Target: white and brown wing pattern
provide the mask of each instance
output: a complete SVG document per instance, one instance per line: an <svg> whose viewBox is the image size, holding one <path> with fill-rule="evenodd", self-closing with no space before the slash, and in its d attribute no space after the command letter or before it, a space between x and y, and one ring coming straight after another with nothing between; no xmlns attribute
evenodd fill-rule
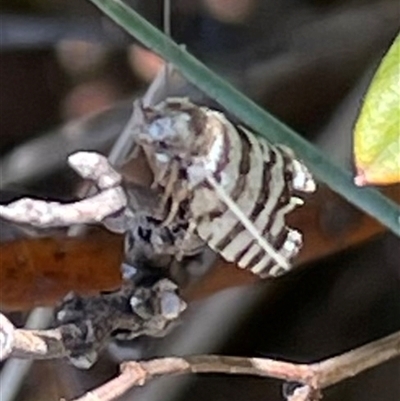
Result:
<svg viewBox="0 0 400 401"><path fill-rule="evenodd" d="M182 212L177 205L185 205L185 214L188 220L188 236L196 234L224 258L263 277L280 275L290 269L290 263L302 247L302 233L285 226L285 215L302 203L301 195L315 190L315 184L307 168L295 158L292 151L286 147L272 145L242 126L233 125L222 113L195 105L183 98L172 98L149 110L143 110L143 122L138 135L139 141L152 159L157 184L164 188L167 197L171 197L173 213Z"/></svg>

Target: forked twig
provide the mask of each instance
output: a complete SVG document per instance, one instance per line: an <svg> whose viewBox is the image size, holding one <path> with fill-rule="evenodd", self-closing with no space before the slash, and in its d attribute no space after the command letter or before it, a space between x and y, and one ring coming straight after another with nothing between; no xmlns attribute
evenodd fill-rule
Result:
<svg viewBox="0 0 400 401"><path fill-rule="evenodd" d="M68 161L71 167L83 178L93 181L98 189L99 193L76 202L68 203L51 202L27 198L20 199L7 205L0 205L0 218L19 224L26 224L38 228L63 227L78 224L103 223L111 230L117 232L124 232L129 225L132 214L127 207L128 201L124 189L120 186L121 180L120 174L113 169L106 157L94 152L77 152L69 157Z"/></svg>
<svg viewBox="0 0 400 401"><path fill-rule="evenodd" d="M199 373L215 373L241 375L250 375L280 379L286 381L293 381L302 384L288 397L288 401L313 401L319 399L320 390L333 385L389 360L400 356L400 331L393 334L338 356L323 361L310 364L299 364L264 358L254 358L208 355L191 356L179 358L169 357L138 362L134 361L122 364L120 375L105 384L73 401L112 401L133 387L143 385L157 376L176 374ZM32 358L36 359L51 358L59 358L69 354L63 343L63 337L59 329L39 331L12 329L13 341L2 341L2 345L7 343L8 349L2 349L2 355L10 355L22 358ZM0 337L4 338L4 326L0 326Z"/></svg>
<svg viewBox="0 0 400 401"><path fill-rule="evenodd" d="M44 228L66 226L77 224L83 224L96 222L100 222L109 216L125 208L126 206L126 198L122 188L111 188L84 200L67 204L62 204L58 202L50 202L28 198L23 198L5 206L0 205L0 217L12 222L23 224L28 224L40 228Z"/></svg>
<svg viewBox="0 0 400 401"><path fill-rule="evenodd" d="M335 384L396 357L400 357L400 331L389 336L335 357L319 362L311 364L297 364L264 358L229 357L212 355L192 356L180 358L164 358L147 361L124 363L121 368L121 374L114 379L79 398L73 401L112 401L134 386L142 386L151 379L160 376L174 374L201 373L217 373L241 375L251 375L298 382L304 385L299 387L288 397L288 401L317 401L320 397L320 390Z"/></svg>

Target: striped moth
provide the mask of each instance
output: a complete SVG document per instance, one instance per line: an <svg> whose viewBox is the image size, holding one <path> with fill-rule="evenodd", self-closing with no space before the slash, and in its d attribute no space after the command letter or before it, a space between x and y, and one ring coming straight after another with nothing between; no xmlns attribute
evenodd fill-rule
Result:
<svg viewBox="0 0 400 401"><path fill-rule="evenodd" d="M302 247L302 233L285 225L285 215L304 202L300 196L314 191L316 187L311 174L301 161L297 159L289 148L279 145L272 145L243 126L231 123L223 113L204 107L200 107L183 97L167 99L155 105L150 106L136 105L133 133L139 146L144 150L154 175L154 186L162 190L169 213L163 224L168 227L178 219L187 221L185 240L181 242L180 256L190 252L189 245L197 236L228 261L237 263L239 267L248 269L262 277L278 276L289 270L292 261Z"/></svg>
<svg viewBox="0 0 400 401"><path fill-rule="evenodd" d="M148 211L149 201L140 201L137 205L131 200L133 188L120 184L121 175L108 172L111 168L100 155L80 154L70 157L70 162L82 176L94 180L101 191L98 195L73 204L62 205L28 199L0 207L0 216L11 220L43 227L63 226L78 223L102 221L110 230L127 233L127 257L137 259L137 247L148 249L147 254L156 258L165 254L179 258L197 254L204 243L226 259L263 277L280 275L290 269L290 264L301 248L302 236L300 232L286 226L285 215L302 203L301 196L315 190L315 184L306 167L295 158L291 149L278 145L272 145L255 135L245 127L231 122L223 113L197 105L181 95L161 98L158 88L164 88L161 74L140 102L135 102L133 117L121 137L130 136L143 150L154 176L153 193L163 195L159 215ZM127 154L133 154L129 146L124 146Z"/></svg>

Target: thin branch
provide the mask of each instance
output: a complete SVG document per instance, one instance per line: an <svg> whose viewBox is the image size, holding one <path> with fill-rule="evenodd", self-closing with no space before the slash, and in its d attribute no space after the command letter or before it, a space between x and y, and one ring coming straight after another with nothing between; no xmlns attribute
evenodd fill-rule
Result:
<svg viewBox="0 0 400 401"><path fill-rule="evenodd" d="M93 152L79 151L69 156L68 161L69 165L83 178L94 182L98 188L103 190L113 188L119 186L122 180L121 176L111 165L107 158L99 153Z"/></svg>
<svg viewBox="0 0 400 401"><path fill-rule="evenodd" d="M29 375L29 371L33 365L34 359L8 359L3 365L0 374L0 401L15 401L25 378ZM27 329L32 329L37 330L47 328L53 316L51 308L37 307L29 313L24 326ZM9 322L11 328L14 329L11 323ZM4 326L0 326L0 330ZM12 352L12 346L10 350ZM1 314L0 319L2 319Z"/></svg>
<svg viewBox="0 0 400 401"><path fill-rule="evenodd" d="M143 385L150 380L158 376L177 374L200 373L214 373L238 375L250 375L262 377L268 377L302 384L288 397L288 401L313 401L319 399L320 390L333 385L389 360L400 356L400 331L393 334L343 354L320 362L309 364L298 364L265 358L252 358L210 355L189 356L180 358L170 357L138 362L134 361L124 363L121 367L121 374L105 384L77 399L74 401L112 401L132 387ZM71 350L64 342L78 331L74 324L66 324L52 330L34 330L16 329L4 316L0 315L1 353L2 357L13 356L19 358L46 359L51 358L61 358L70 355ZM169 284L164 289L170 292Z"/></svg>
<svg viewBox="0 0 400 401"><path fill-rule="evenodd" d="M122 210L126 207L127 202L124 191L120 188L111 188L89 198L75 202L66 204L62 204L58 202L50 202L28 198L24 198L6 205L0 205L0 217L11 222L19 224L28 224L40 228L59 227L68 226L76 224L99 223L107 217L116 213Z"/></svg>
<svg viewBox="0 0 400 401"><path fill-rule="evenodd" d="M15 330L12 324L4 315L0 314L0 361L2 361L8 357L11 353L13 349L14 343L14 332Z"/></svg>
<svg viewBox="0 0 400 401"><path fill-rule="evenodd" d="M163 30L166 36L171 36L171 0L164 0L163 3Z"/></svg>
<svg viewBox="0 0 400 401"><path fill-rule="evenodd" d="M138 362L127 362L122 365L122 372L118 377L77 399L74 401L111 401L128 391L131 387L144 385L148 381L158 376L174 374L201 373L216 373L246 375L275 378L287 381L294 381L304 384L294 390L293 394L288 397L288 401L314 401L320 399L320 390L353 376L361 372L395 357L400 356L400 332L356 349L342 355L321 362L308 365L304 364L296 364L263 358L248 358L207 355L201 356L192 356L181 358L164 358Z"/></svg>
<svg viewBox="0 0 400 401"><path fill-rule="evenodd" d="M189 81L193 83L246 124L270 141L281 143L292 148L299 157L303 159L317 177L360 209L374 217L393 231L396 235L400 236L399 206L374 189L356 187L353 182L353 175L333 163L329 158L310 143L274 117L268 113L226 82L176 43L153 26L133 10L119 0L89 0L128 33L165 59L174 64Z"/></svg>
<svg viewBox="0 0 400 401"><path fill-rule="evenodd" d="M343 354L312 365L314 372L314 379L309 383L319 388L324 388L338 383L347 378L353 377L366 370L383 363L389 360L400 356L400 331L389 336L375 341L353 350Z"/></svg>
<svg viewBox="0 0 400 401"><path fill-rule="evenodd" d="M11 356L17 358L26 359L30 358L37 359L60 359L68 356L68 352L65 347L63 341L63 332L69 332L69 327L72 329L72 324L71 326L63 326L57 329L47 330L39 330L17 329L15 331L15 338L12 351Z"/></svg>
<svg viewBox="0 0 400 401"><path fill-rule="evenodd" d="M321 362L308 365L304 364L296 364L263 358L246 358L209 355L199 356L192 356L181 358L164 358L138 362L127 362L122 365L121 374L116 378L79 398L73 401L112 401L134 386L141 386L150 380L158 376L176 374L199 373L218 373L240 375L251 375L298 382L304 384L294 390L293 394L288 397L288 401L317 401L320 397L320 390L354 376L370 368L396 357L400 357L400 331L385 338L376 341L339 356L331 358Z"/></svg>
<svg viewBox="0 0 400 401"><path fill-rule="evenodd" d="M61 227L94 223L102 223L113 232L124 233L129 226L133 215L128 207L128 201L124 190L120 185L122 179L120 174L114 170L106 157L95 152L78 152L71 155L68 160L71 167L83 178L94 182L100 192L92 196L76 202L62 204L58 202L51 202L26 198L21 199L6 205L0 205L0 218L19 224L25 224L40 228Z"/></svg>
<svg viewBox="0 0 400 401"><path fill-rule="evenodd" d="M17 329L14 326L4 315L0 314L0 362L10 356L23 359L43 359L62 358L67 355L65 348L62 341L61 330L39 330Z"/></svg>

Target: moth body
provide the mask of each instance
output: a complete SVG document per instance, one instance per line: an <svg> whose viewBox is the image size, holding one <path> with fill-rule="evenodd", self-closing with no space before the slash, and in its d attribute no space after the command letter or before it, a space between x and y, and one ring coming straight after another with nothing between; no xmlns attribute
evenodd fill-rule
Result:
<svg viewBox="0 0 400 401"><path fill-rule="evenodd" d="M285 219L287 214L302 203L301 195L315 191L315 184L307 168L296 158L291 150L283 146L270 144L262 138L256 136L245 127L232 124L223 113L196 105L183 98L171 98L150 109L143 109L143 121L137 134L139 141L147 155L155 177L155 183L161 187L173 204L184 205L188 225L195 229L187 235L197 235L224 258L263 277L279 275L287 271L290 263L302 247L302 234L286 226ZM209 176L213 178L212 182L217 182L221 191L236 204L244 217L288 264L279 263L246 228L241 218L227 206L210 182Z"/></svg>

